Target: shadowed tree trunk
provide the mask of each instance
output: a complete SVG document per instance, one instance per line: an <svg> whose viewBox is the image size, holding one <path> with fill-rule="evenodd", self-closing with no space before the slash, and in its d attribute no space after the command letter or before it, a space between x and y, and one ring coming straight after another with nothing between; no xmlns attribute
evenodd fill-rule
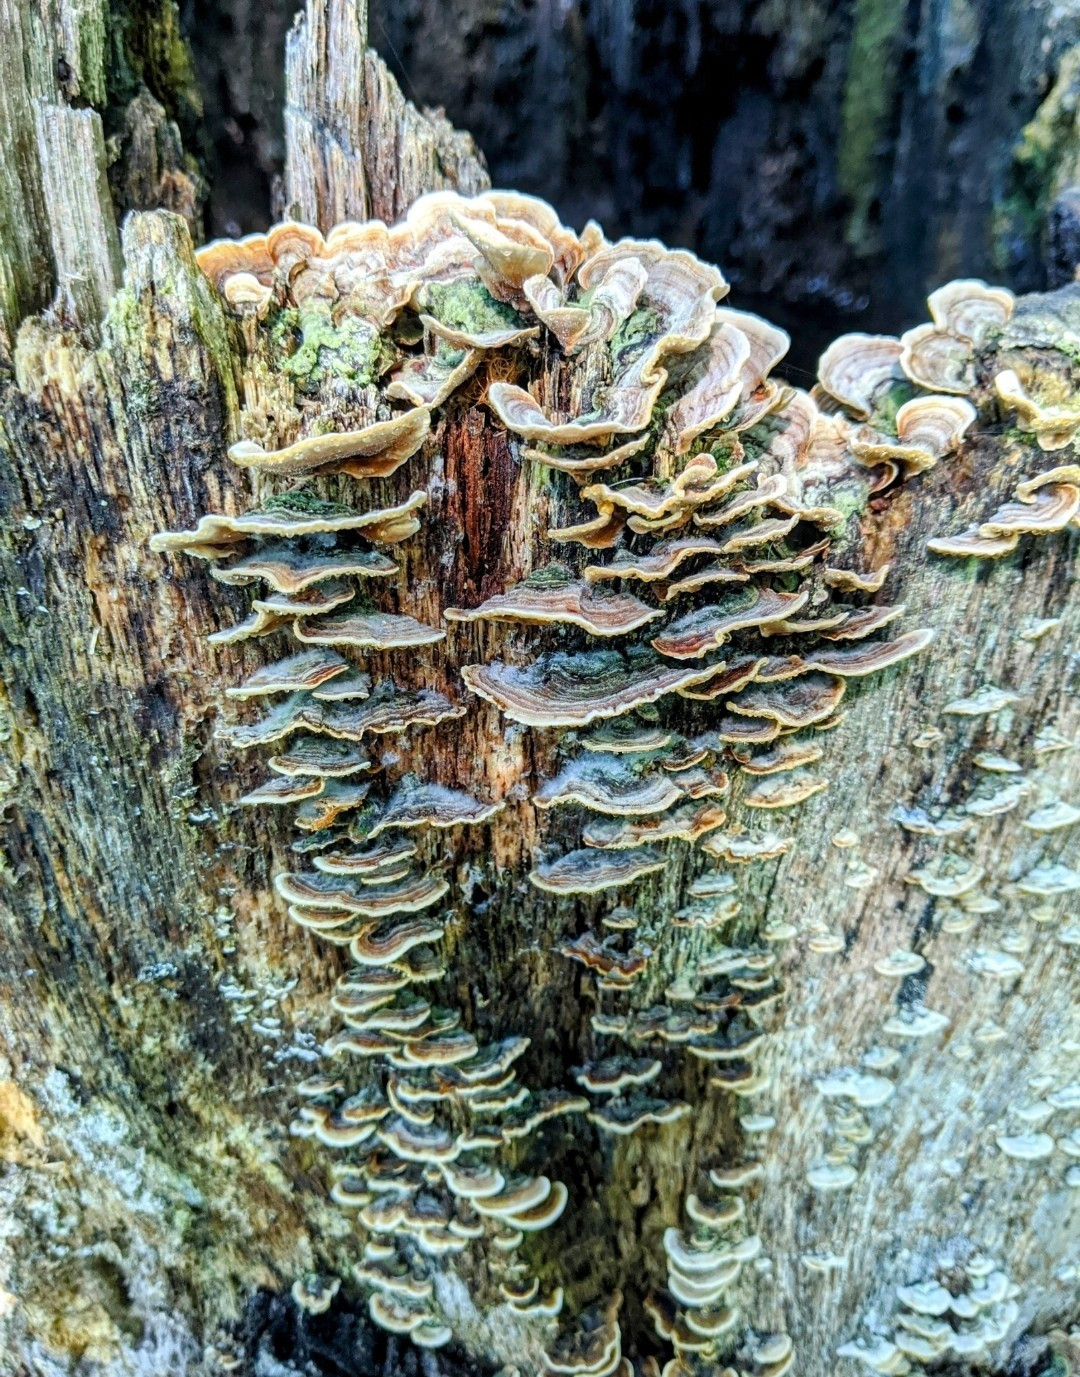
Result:
<svg viewBox="0 0 1080 1377"><path fill-rule="evenodd" d="M684 1304L673 1373L1075 1370L1079 1261L1077 534L1069 469L1001 519L1030 532L993 559L932 553L926 541L987 522L1025 479L1074 462L1080 291L1028 298L975 350L968 389L977 417L922 473L801 450L788 475L833 543L799 566L780 532L758 595L823 630L896 625L866 641L739 629L721 660L752 659L763 678L710 699L707 656L652 654L677 576L623 584L656 623L597 640L600 618L639 615L581 589L578 624L451 619L559 561L575 574L616 557L548 533L595 515L572 467L596 449L522 437L499 416L495 383L529 383L549 415L600 413L620 359L652 337L660 308L643 305L610 341L564 355L550 332L447 352L431 344L485 333L526 309L432 293L412 303L437 317L417 355L417 314L399 301L373 332L321 304L323 258L303 255L274 299L191 246L197 178L164 105L130 127L166 210L137 210L149 174L106 177L106 132L58 83L107 71L102 42L35 48L37 11L24 8L0 101L17 158L4 161L4 359L0 531L0 1372L20 1373L614 1371L580 1336L617 1297L620 1347L642 1375L673 1358L650 1298L672 1285L668 1264L687 1247L721 1300ZM462 1159L497 1163L508 1186L563 1182L566 1208L514 1244L512 1222L462 1208L456 1223L485 1225L464 1252L403 1248L446 1346L420 1347L368 1319L381 1293L353 1273L378 1231L362 1212L393 1196L332 1164L363 1161L362 1143L334 1151L332 1101L387 1084L386 1047L341 1047L342 1011L379 966L365 942L425 939L391 967L418 978L393 1008L425 1000L434 1041L529 1039L515 1066L522 1103L485 1090L492 1122L523 1126ZM343 648L375 685L305 703L324 725L383 707L398 731L330 732L374 765L292 809L241 806L295 738L241 751L229 724L254 724L276 703L233 701L260 667L306 648L273 629L270 636L208 644L247 615L254 585L150 537L210 514L268 510L277 522L372 511L371 543L319 536L308 557L362 551L364 580L341 613L365 619L369 648ZM362 7L310 5L289 41L284 205L326 233L341 219L397 218L426 190L484 191L487 175L471 140L418 114L370 52ZM402 364L463 371L393 474L316 474L300 500L298 474L241 466L226 451L243 439L272 452L407 412ZM437 902L384 919L320 894L298 898L287 876L330 884L308 824L332 796L360 851L414 847L413 877ZM703 430L711 482L751 460L782 470L774 432L797 428L800 401L760 379L738 402L745 430ZM687 461L669 441L697 354L670 353L649 439L658 456L645 507ZM680 808L723 810L696 838L604 849L616 830ZM560 857L642 873L618 888L559 895ZM936 634L917 656L857 677L850 657L927 628ZM597 683L573 712L552 693L552 664L590 664ZM895 402L918 390L887 368L877 444L901 449ZM597 1088L606 1075L639 1076L617 1133ZM536 1277L541 1299L563 1290L558 1320L508 1298ZM618 498L595 500L638 558L653 527L619 529ZM43 13L43 33L91 23L85 9ZM881 592L824 576L889 568ZM463 1099L438 1114L481 1138ZM695 1357L685 1315L715 1327ZM800 719L792 684L826 705ZM516 666L498 684L466 666Z"/></svg>

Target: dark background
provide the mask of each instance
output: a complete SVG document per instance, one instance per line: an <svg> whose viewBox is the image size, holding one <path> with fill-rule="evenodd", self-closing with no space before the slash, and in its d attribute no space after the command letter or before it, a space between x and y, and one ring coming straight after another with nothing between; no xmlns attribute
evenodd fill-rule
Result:
<svg viewBox="0 0 1080 1377"><path fill-rule="evenodd" d="M541 194L575 227L594 216L609 234L655 235L720 263L733 285L732 302L764 312L797 333L796 362L812 362L823 343L843 329L898 331L925 317L924 294L950 277L976 274L1031 291L1073 275L1070 160L1077 155L1071 49L1080 36L1079 7L1028 0L477 0L370 0L370 39L417 105L442 105L455 123L471 131L487 156L494 183ZM281 168L282 48L298 0L181 0L182 26L193 50L213 147L203 150L211 171L207 232L229 234L263 227L275 211L275 180ZM1037 133L1052 128L1055 147L1044 153Z"/></svg>

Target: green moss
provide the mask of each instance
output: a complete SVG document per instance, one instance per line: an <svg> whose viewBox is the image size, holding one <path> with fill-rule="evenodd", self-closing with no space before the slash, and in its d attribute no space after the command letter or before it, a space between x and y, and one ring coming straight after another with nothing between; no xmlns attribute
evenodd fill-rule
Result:
<svg viewBox="0 0 1080 1377"><path fill-rule="evenodd" d="M1080 45L1064 53L1055 83L1034 117L1022 131L1014 156L1019 176L1019 193L1040 223L1054 195L1063 183L1074 181L1080 172L1080 121L1077 109L1080 98Z"/></svg>
<svg viewBox="0 0 1080 1377"><path fill-rule="evenodd" d="M623 360L623 356L639 348L659 333L661 324L659 314L649 307L639 307L624 321L610 341L610 353L617 372Z"/></svg>
<svg viewBox="0 0 1080 1377"><path fill-rule="evenodd" d="M897 434L896 423L896 414L900 408L917 394L917 390L911 383L898 381L890 386L887 392L878 399L871 421L874 428L894 438Z"/></svg>
<svg viewBox="0 0 1080 1377"><path fill-rule="evenodd" d="M326 500L310 489L302 488L274 495L263 503L263 510L299 515L326 516L349 515L354 509L347 504Z"/></svg>
<svg viewBox="0 0 1080 1377"><path fill-rule="evenodd" d="M532 571L523 582L525 586L533 588L548 588L561 587L573 581L574 577L572 570L561 564L553 563Z"/></svg>
<svg viewBox="0 0 1080 1377"><path fill-rule="evenodd" d="M1080 179L1080 44L1063 53L1055 82L1033 118L1023 129L1014 151L1010 185L996 210L994 232L996 265L1004 271L1015 251L1015 239L1021 238L1034 250L1038 249L1050 207L1060 191Z"/></svg>
<svg viewBox="0 0 1080 1377"><path fill-rule="evenodd" d="M741 448L739 440L733 435L721 436L708 451L717 463L718 473L722 474L740 463L744 462L746 457L757 457L753 455L747 455L745 450ZM743 437L743 445L752 433L752 431Z"/></svg>
<svg viewBox="0 0 1080 1377"><path fill-rule="evenodd" d="M161 382L144 357L153 330L147 331L147 317L167 301L172 319L191 329L207 352L222 389L225 410L233 415L239 408L236 385L231 323L226 320L220 299L195 262L191 241L181 218L164 210L129 215L123 230L123 253L127 270L123 287L113 296L103 327L103 345L123 362L128 395L135 403L158 404Z"/></svg>
<svg viewBox="0 0 1080 1377"><path fill-rule="evenodd" d="M869 494L866 484L857 479L830 489L827 496L827 503L838 510L843 514L844 524L853 516L860 514L866 510Z"/></svg>
<svg viewBox="0 0 1080 1377"><path fill-rule="evenodd" d="M280 363L281 370L294 379L303 390L313 390L328 379L342 379L364 386L374 383L379 375L383 361L383 350L380 335L373 325L361 317L347 315L339 322L334 322L329 303L313 303L300 309L291 308L281 312L271 331L271 346L286 355Z"/></svg>
<svg viewBox="0 0 1080 1377"><path fill-rule="evenodd" d="M448 327L476 334L490 331L520 328L524 323L514 310L493 297L478 279L467 278L444 284L430 284L425 291L426 312Z"/></svg>
<svg viewBox="0 0 1080 1377"><path fill-rule="evenodd" d="M853 205L846 232L847 242L861 254L874 252L869 220L871 206L878 190L879 176L878 158L894 103L898 77L895 48L902 29L906 7L904 0L856 0L842 112L842 123L837 162L838 186Z"/></svg>
<svg viewBox="0 0 1080 1377"><path fill-rule="evenodd" d="M89 99L105 107L106 133L116 132L126 107L144 85L164 107L170 118L178 123L186 147L198 147L201 140L202 99L190 51L181 32L177 0L119 0L100 16L101 32L97 34L84 24L79 31L80 57L91 56L104 74L104 90Z"/></svg>

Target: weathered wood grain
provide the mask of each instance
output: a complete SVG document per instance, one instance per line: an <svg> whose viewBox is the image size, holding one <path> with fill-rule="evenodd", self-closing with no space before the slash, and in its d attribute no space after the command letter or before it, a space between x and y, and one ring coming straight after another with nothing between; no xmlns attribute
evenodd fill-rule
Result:
<svg viewBox="0 0 1080 1377"><path fill-rule="evenodd" d="M296 1084L330 1026L325 998L341 962L332 950L288 924L269 881L285 864L286 829L235 806L257 773L212 736L232 710L223 692L265 659L261 642L213 652L204 637L237 617L245 600L190 561L149 552L152 531L190 527L204 510L237 510L261 488L225 458L226 444L249 431L285 443L301 424L293 393L198 273L184 222L160 211L126 221L123 287L108 292L109 232L104 218L83 217L90 287L78 323L55 314L25 319L0 393L0 921L0 1201L1 1372L219 1372L221 1354L254 1367L261 1336L236 1324L309 1268L347 1277L360 1245L346 1216L325 1204L327 1153L285 1135ZM1023 304L999 352L981 361L980 426L959 455L866 508L858 528L865 567L894 562L882 599L906 603L908 625L935 625L939 637L927 655L849 690L847 719L822 738L829 789L783 816L789 854L741 872L733 945L759 940L770 922L795 929L778 949L787 996L765 1016L767 1086L748 1099L707 1088L704 1070L676 1054L664 1074L696 1108L692 1120L604 1139L582 1120L562 1120L521 1149L520 1164L571 1184L568 1214L530 1246L532 1269L566 1288L568 1316L620 1286L627 1351L659 1354L641 1303L663 1274L662 1237L705 1167L761 1157L765 1174L745 1195L769 1267L746 1267L738 1300L753 1330L792 1334L804 1374L839 1372L838 1343L890 1326L898 1287L984 1251L1016 1284L1020 1315L992 1370L1039 1372L1048 1332L1077 1323L1077 1201L1066 1150L1026 1163L997 1150L1028 1105L1080 1078L1075 894L1040 900L1016 886L1037 862L1075 859L1073 833L1032 834L1021 821L1044 798L1080 799L1077 750L1036 751L1039 732L1077 738L1077 530L1023 542L1015 556L974 566L927 555L926 538L985 517L1021 478L1056 463L1009 426L988 385L997 363L1031 359L1074 389L1080 292ZM554 950L560 939L596 926L603 901L559 902L526 883L528 865L571 826L535 809L527 795L553 769L557 734L508 728L495 710L473 699L462 724L405 740L428 774L511 803L485 832L438 842L456 877L444 997L483 1036L530 1035L524 1080L559 1087L598 1046L588 1020L600 1002L591 978ZM523 463L480 401L482 379L443 418L423 452L373 494L429 490L422 532L405 546L393 607L436 625L446 606L472 606L550 556L542 530L579 512L572 481ZM306 95L295 98L292 194L312 217L398 213L432 173L431 151L388 95L356 121L353 87L315 121ZM960 932L955 909L906 881L943 843L905 833L890 816L896 805L962 808L976 783L975 752L998 751L1020 762L1031 791L1015 810L974 820L963 846L1001 906ZM867 1113L855 1185L833 1196L813 1192L805 1177L833 1140L820 1084L880 1044L897 1048L893 1096ZM669 924L695 861L643 881L637 899L656 953L646 991L656 997L700 960L704 942ZM482 624L462 624L437 654L393 657L394 672L462 696L460 665L558 643ZM332 1317L305 1325L345 1372L411 1361L331 1328L362 1308L346 1283ZM313 6L292 52L315 51L310 80L326 80L327 22L362 33L361 14ZM461 1326L477 1361L523 1361L513 1343L463 1306ZM366 396L327 377L310 398L339 423L368 420ZM948 1017L946 1029L923 1040L899 1039L882 1025L915 1000ZM1019 701L991 717L949 717L945 705L990 683L1016 692ZM55 262L69 274L74 255L66 198L50 199ZM899 948L925 957L925 969L900 981L873 966ZM1065 1140L1078 1111L1060 1109L1049 1132ZM991 952L1009 955L1023 968L995 979ZM1039 617L1061 619L1037 641L1022 637ZM814 1255L842 1256L844 1267L812 1272ZM388 109L400 143L372 133ZM753 821L737 786L733 820ZM748 1114L776 1120L767 1132L745 1124Z"/></svg>

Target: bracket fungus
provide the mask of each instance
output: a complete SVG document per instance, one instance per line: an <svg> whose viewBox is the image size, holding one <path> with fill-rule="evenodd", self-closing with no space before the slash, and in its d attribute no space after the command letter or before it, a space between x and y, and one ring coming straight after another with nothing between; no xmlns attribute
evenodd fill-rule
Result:
<svg viewBox="0 0 1080 1377"><path fill-rule="evenodd" d="M418 199L399 225L345 223L326 233L290 221L244 241L209 244L197 256L277 391L242 415L229 477L259 505L153 537L153 548L208 559L215 583L256 592L250 617L212 637L221 646L261 637L275 652L225 694L247 715L216 735L239 750L267 747L270 776L242 801L295 808L294 869L278 871L273 885L293 921L352 963L326 1003L340 1025L320 1048L334 1070L301 1081L294 1135L345 1154L329 1194L355 1216L362 1252L355 1269L374 1323L427 1349L450 1343L465 1312L509 1314L554 1373L623 1374L618 1292L556 1326L564 1291L530 1272L529 1234L558 1226L571 1194L514 1145L553 1119L573 1113L611 1140L667 1129L690 1114L669 1060L679 1055L743 1108L740 1132L757 1141L773 1127L765 1016L783 997L776 948L798 930L784 923L728 939L748 921L733 873L783 857L794 838L743 821L808 800L829 782L818 733L836 725L849 680L886 672L930 645L929 629L892 629L905 608L875 601L890 565L860 573L858 511L888 482L913 480L962 446L976 412L958 386L927 379L928 340L846 335L821 357L821 385L808 393L774 379L789 337L757 316L718 304L728 289L720 270L655 241L607 240L594 224L575 235L541 200L502 191L471 198L441 191ZM484 1042L455 1004L446 932L499 920L444 832L491 828L496 856L533 849L526 867L547 950L596 987L592 1033L625 1045L589 1050L576 1082L588 1095L525 1086L515 1071L526 1037ZM762 1252L739 1195L763 1174L751 1158L719 1165L685 1203L692 1228L662 1233L668 1287L649 1304L660 1338L674 1348L670 1376L720 1371L745 1325L739 1308ZM959 282L931 298L934 331L973 351L1008 313L1007 294ZM470 525L487 494L468 491L463 532L458 445L525 476L493 526L499 553ZM1072 521L1075 474L1028 483L978 538ZM788 1336L760 1331L744 1347L757 1374L778 1377L794 1360ZM976 885L948 862L910 871L928 894L958 897ZM845 1189L856 1177L850 1162L823 1160L807 1177L814 1191ZM882 1078L863 1072L843 1082L849 1100L876 1105ZM903 951L877 963L884 976L917 974L921 957ZM1028 816L1032 832L1070 824L1048 805ZM505 748L479 761L480 743L506 719ZM899 1018L884 1031L915 1038L927 1031ZM1062 875L1031 871L1028 882L1051 892ZM663 893L664 921L634 896ZM521 548L506 545L505 522L521 522Z"/></svg>

